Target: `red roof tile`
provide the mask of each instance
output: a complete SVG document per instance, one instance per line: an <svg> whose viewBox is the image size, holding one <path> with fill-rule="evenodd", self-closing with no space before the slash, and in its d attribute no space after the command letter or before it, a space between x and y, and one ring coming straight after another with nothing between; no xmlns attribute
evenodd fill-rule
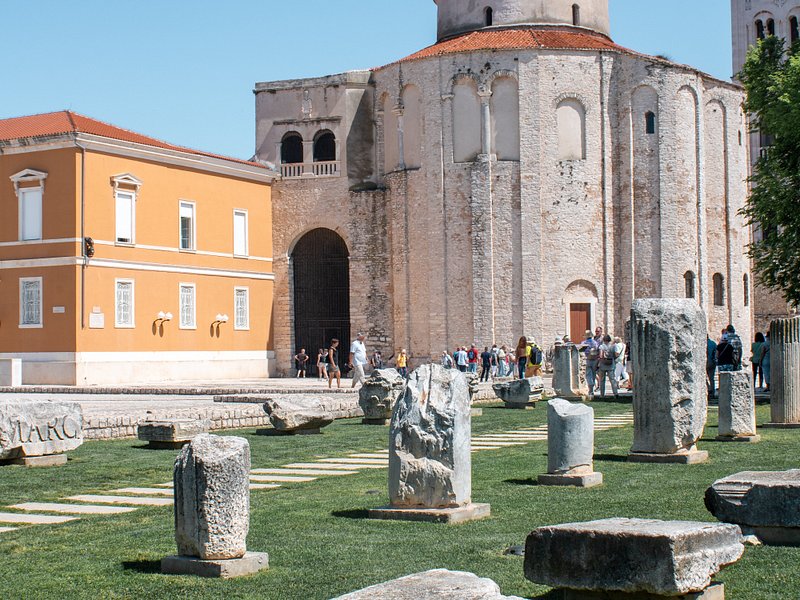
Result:
<svg viewBox="0 0 800 600"><path fill-rule="evenodd" d="M120 141L139 144L169 150L181 152L255 166L264 167L260 163L209 153L175 145L69 111L55 112L0 120L0 142L21 139L31 139L78 133L90 134Z"/></svg>

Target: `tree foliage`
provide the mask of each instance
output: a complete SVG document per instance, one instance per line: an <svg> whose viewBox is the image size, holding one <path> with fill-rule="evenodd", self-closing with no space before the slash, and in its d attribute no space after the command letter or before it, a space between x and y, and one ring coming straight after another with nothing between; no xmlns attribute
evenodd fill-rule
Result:
<svg viewBox="0 0 800 600"><path fill-rule="evenodd" d="M739 77L747 91L746 110L753 115L753 127L772 142L758 160L751 179L752 193L743 212L751 224L757 225L763 233L763 239L749 247L755 271L761 283L783 294L788 301L796 305L800 304L800 43L787 48L783 39L770 36L749 51L746 62Z"/></svg>

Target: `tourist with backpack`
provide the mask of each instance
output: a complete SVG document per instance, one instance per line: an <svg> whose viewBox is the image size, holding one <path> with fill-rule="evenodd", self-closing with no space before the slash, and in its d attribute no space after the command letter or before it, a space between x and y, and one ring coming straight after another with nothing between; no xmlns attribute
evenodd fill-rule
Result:
<svg viewBox="0 0 800 600"><path fill-rule="evenodd" d="M528 359L528 345L526 336L522 336L519 341L515 351L518 379L525 379L526 368Z"/></svg>
<svg viewBox="0 0 800 600"><path fill-rule="evenodd" d="M736 333L733 325L729 325L726 330L722 342L718 345L716 354L717 360L717 367L720 372L740 371L742 367L742 343L741 339Z"/></svg>
<svg viewBox="0 0 800 600"><path fill-rule="evenodd" d="M542 373L542 368L544 360L544 353L534 339L528 349L529 363L531 366L533 377L541 377Z"/></svg>
<svg viewBox="0 0 800 600"><path fill-rule="evenodd" d="M585 331L585 340L578 347L584 354L586 366L586 380L589 391L589 397L593 400L599 359L599 346L595 340L591 330Z"/></svg>
<svg viewBox="0 0 800 600"><path fill-rule="evenodd" d="M478 362L480 354L475 344L472 344L470 348L467 352L468 366L468 372L477 374L477 370Z"/></svg>
<svg viewBox="0 0 800 600"><path fill-rule="evenodd" d="M606 334L603 338L603 343L599 349L598 370L600 377L600 381L599 385L601 398L605 400L606 383L606 379L610 380L615 401L619 401L618 384L616 376L616 365L618 357L615 344L614 344L610 335Z"/></svg>

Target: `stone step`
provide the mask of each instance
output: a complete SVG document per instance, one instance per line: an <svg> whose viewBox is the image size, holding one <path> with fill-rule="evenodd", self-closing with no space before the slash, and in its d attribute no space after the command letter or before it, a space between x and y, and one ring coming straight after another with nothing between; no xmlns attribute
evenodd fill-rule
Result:
<svg viewBox="0 0 800 600"><path fill-rule="evenodd" d="M349 475L357 474L357 471L330 470L322 469L285 469L278 468L274 469L254 469L251 473L258 475L265 475L269 474L274 475L298 475L321 476L326 476Z"/></svg>
<svg viewBox="0 0 800 600"><path fill-rule="evenodd" d="M472 445L475 446L488 445L505 447L526 445L526 442L513 442L497 441L489 439L487 440L472 440Z"/></svg>
<svg viewBox="0 0 800 600"><path fill-rule="evenodd" d="M371 453L351 454L347 456L351 458L372 459L386 459L389 454L387 450L385 453Z"/></svg>
<svg viewBox="0 0 800 600"><path fill-rule="evenodd" d="M263 483L270 482L293 483L302 483L314 481L318 478L314 477L288 476L273 475L251 475L250 478L251 482L256 482Z"/></svg>
<svg viewBox="0 0 800 600"><path fill-rule="evenodd" d="M58 524L67 522L77 520L77 517L73 517L33 514L27 514L0 512L0 523L36 524Z"/></svg>
<svg viewBox="0 0 800 600"><path fill-rule="evenodd" d="M249 483L249 489L253 491L263 490L270 489L274 489L282 487L280 484L272 483Z"/></svg>
<svg viewBox="0 0 800 600"><path fill-rule="evenodd" d="M548 436L538 435L522 435L500 434L486 434L477 439L500 439L514 441L537 441L546 440Z"/></svg>
<svg viewBox="0 0 800 600"><path fill-rule="evenodd" d="M73 504L51 503L28 502L14 505L9 507L15 509L27 511L53 512L58 513L88 515L93 514L104 515L126 513L137 510L136 507L98 505L83 505Z"/></svg>
<svg viewBox="0 0 800 600"><path fill-rule="evenodd" d="M14 531L18 529L14 527L13 527L0 527L0 533L4 533Z"/></svg>
<svg viewBox="0 0 800 600"><path fill-rule="evenodd" d="M351 471L361 469L383 469L387 465L377 464L364 464L342 463L332 463L326 462L324 463L295 463L284 465L288 468L306 469L304 468L318 469L320 468L329 469Z"/></svg>
<svg viewBox="0 0 800 600"><path fill-rule="evenodd" d="M321 459L317 462L324 463L347 464L372 465L388 465L388 460L384 459L367 459L345 458L327 458L325 459Z"/></svg>
<svg viewBox="0 0 800 600"><path fill-rule="evenodd" d="M126 496L104 495L95 495L87 494L68 497L65 499L81 502L103 504L127 504L143 506L165 506L173 504L173 498L142 497Z"/></svg>
<svg viewBox="0 0 800 600"><path fill-rule="evenodd" d="M136 487L130 487L112 490L115 494L125 494L149 496L170 496L173 494L172 490L158 488Z"/></svg>

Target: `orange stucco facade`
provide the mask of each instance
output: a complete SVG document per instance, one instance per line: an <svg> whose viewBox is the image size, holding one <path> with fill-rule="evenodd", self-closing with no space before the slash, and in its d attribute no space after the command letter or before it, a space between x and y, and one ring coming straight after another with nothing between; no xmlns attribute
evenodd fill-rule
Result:
<svg viewBox="0 0 800 600"><path fill-rule="evenodd" d="M271 187L272 172L258 164L90 136L54 136L34 143L0 148L0 359L21 358L24 384L120 384L267 377L272 366L272 309L273 295ZM21 210L25 189L41 187L41 238L23 241ZM120 241L120 229L133 233L131 240ZM92 238L94 252L88 251L84 238ZM117 199L120 191L124 196L122 209ZM180 206L184 207L183 238ZM121 226L119 212L127 214Z"/></svg>

